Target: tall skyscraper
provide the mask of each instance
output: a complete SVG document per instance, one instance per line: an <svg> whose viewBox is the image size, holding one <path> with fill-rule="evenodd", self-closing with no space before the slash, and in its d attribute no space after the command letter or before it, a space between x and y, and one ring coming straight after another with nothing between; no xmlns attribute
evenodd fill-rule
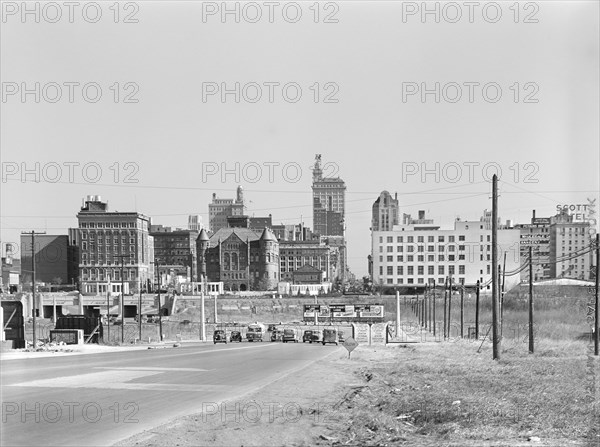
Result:
<svg viewBox="0 0 600 447"><path fill-rule="evenodd" d="M312 186L313 194L313 222L314 232L322 236L344 236L344 231L345 193L346 187L344 181L338 177L323 177L323 170L321 166L321 155L317 154L315 158L315 163L313 169L313 182Z"/></svg>
<svg viewBox="0 0 600 447"><path fill-rule="evenodd" d="M399 207L397 197L397 192L393 198L388 191L382 191L380 195L373 205L372 210L372 218L371 231L392 231L394 225L399 225Z"/></svg>

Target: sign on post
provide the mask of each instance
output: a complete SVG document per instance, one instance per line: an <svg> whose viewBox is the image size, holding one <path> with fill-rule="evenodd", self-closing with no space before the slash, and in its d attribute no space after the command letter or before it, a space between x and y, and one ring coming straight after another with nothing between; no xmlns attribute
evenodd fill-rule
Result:
<svg viewBox="0 0 600 447"><path fill-rule="evenodd" d="M343 345L348 351L348 358L350 358L350 355L353 350L358 346L358 342L351 337L349 337L344 341Z"/></svg>

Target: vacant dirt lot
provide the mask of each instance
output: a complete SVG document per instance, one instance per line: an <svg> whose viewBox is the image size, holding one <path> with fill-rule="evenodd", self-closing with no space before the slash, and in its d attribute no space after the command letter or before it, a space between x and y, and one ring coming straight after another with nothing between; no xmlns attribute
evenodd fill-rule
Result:
<svg viewBox="0 0 600 447"><path fill-rule="evenodd" d="M328 358L237 401L218 404L205 408L205 413L185 417L124 441L120 445L282 446L335 445L398 445L493 446L536 445L553 446L576 445L600 445L600 421L598 393L600 386L600 360L591 356L590 345L585 342L559 343L540 340L534 355L527 354L526 346L507 345L500 361L491 361L491 346L486 343L478 354L478 344L468 342L408 344L384 348L358 347L349 360L345 349L332 347L332 353Z"/></svg>

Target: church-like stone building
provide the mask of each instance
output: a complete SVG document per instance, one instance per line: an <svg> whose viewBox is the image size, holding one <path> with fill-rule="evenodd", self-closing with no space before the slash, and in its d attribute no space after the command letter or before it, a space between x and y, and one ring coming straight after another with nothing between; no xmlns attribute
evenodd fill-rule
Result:
<svg viewBox="0 0 600 447"><path fill-rule="evenodd" d="M279 280L279 243L270 228L265 228L261 231L252 230L242 223L248 220L238 219L242 226L222 228L217 231L210 237L203 228L196 241L198 279L213 282L223 281L225 290L237 291L256 290L271 290L277 287Z"/></svg>

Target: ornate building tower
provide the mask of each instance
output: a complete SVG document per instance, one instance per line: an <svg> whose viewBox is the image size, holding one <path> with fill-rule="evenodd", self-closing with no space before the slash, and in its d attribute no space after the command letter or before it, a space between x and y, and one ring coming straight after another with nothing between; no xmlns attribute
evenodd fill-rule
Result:
<svg viewBox="0 0 600 447"><path fill-rule="evenodd" d="M197 265L197 281L201 282L207 279L206 257L207 251L209 247L209 238L207 232L203 227L196 241Z"/></svg>
<svg viewBox="0 0 600 447"><path fill-rule="evenodd" d="M259 270L259 284L264 287L270 290L276 287L279 280L279 243L273 233L269 228L265 228L259 240L260 265Z"/></svg>

